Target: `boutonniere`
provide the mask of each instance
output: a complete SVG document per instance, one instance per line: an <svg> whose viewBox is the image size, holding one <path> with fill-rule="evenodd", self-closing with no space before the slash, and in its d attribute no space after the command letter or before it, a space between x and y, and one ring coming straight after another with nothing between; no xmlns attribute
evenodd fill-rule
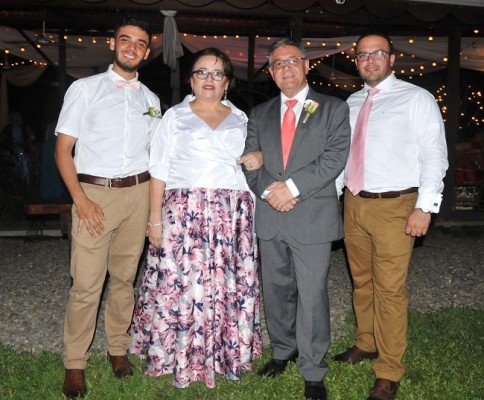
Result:
<svg viewBox="0 0 484 400"><path fill-rule="evenodd" d="M161 110L160 110L155 107L149 107L147 112L143 113L143 115L147 115L153 118L162 118L162 115Z"/></svg>
<svg viewBox="0 0 484 400"><path fill-rule="evenodd" d="M305 101L303 107L306 113L303 120L303 123L306 123L310 115L314 114L317 109L319 105L319 103L313 100L308 99L306 100Z"/></svg>

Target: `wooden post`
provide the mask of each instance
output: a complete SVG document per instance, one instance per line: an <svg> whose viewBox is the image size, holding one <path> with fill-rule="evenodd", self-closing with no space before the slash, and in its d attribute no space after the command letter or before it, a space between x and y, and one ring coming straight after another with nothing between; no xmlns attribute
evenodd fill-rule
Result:
<svg viewBox="0 0 484 400"><path fill-rule="evenodd" d="M292 16L290 20L290 38L297 42L301 40L303 36L302 34L303 22L303 16L299 14L295 15L297 16Z"/></svg>
<svg viewBox="0 0 484 400"><path fill-rule="evenodd" d="M253 89L254 72L255 66L255 36L254 34L250 34L248 40L248 70L247 75L248 85L248 89L251 90Z"/></svg>
<svg viewBox="0 0 484 400"><path fill-rule="evenodd" d="M452 219L455 200L455 166L457 134L458 130L459 110L460 74L460 62L461 32L457 29L452 29L448 39L448 59L447 82L447 92L448 96L446 124L446 137L448 153L449 167L444 181L445 185L443 201L441 207L440 213L441 217L444 221L448 221Z"/></svg>

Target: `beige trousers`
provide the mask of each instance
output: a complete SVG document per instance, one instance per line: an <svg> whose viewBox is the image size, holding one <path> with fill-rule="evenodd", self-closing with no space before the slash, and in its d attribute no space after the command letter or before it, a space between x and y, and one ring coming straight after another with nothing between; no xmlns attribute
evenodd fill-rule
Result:
<svg viewBox="0 0 484 400"><path fill-rule="evenodd" d="M72 211L72 230L71 275L73 282L69 294L64 326L64 366L68 369L83 369L87 366L88 351L94 336L96 319L106 275L109 274L105 312L105 329L109 354L114 355L126 355L130 340L127 332L131 322L134 304L134 283L140 257L144 247L149 208L149 181L127 188L115 189L83 183L81 185L89 198L101 206L105 214L104 231L101 237L92 238L84 227L78 237L77 232L78 218L75 206Z"/></svg>
<svg viewBox="0 0 484 400"><path fill-rule="evenodd" d="M404 229L408 218L416 204L417 193L407 194L393 199L367 199L352 195L347 189L344 199L344 218L345 244L354 285L353 301L357 325L356 344L362 350L371 352L378 351L378 357L372 365L376 378L383 378L398 382L405 372L402 360L406 348L408 316L408 297L406 284L409 264L415 239L405 234Z"/></svg>

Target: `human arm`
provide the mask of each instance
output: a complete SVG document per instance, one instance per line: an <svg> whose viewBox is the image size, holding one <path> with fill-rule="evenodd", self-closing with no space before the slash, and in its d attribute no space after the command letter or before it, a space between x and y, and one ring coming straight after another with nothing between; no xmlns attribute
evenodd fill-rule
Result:
<svg viewBox="0 0 484 400"><path fill-rule="evenodd" d="M311 118L310 131L305 133L304 153L306 157L298 157L297 161L293 163L293 167L288 176L299 192L298 199L304 201L324 189L326 194L334 195L336 191L335 186L335 180L344 168L349 150L351 129L349 122L349 111L348 106L345 102L335 99L330 100L322 99L320 102L321 106Z"/></svg>
<svg viewBox="0 0 484 400"><path fill-rule="evenodd" d="M415 208L428 212L435 213L439 212L444 187L443 180L448 167L447 150L444 125L440 111L434 98L428 91L421 90L412 102L410 113L411 129L417 134L418 160L419 184L418 196Z"/></svg>
<svg viewBox="0 0 484 400"><path fill-rule="evenodd" d="M150 182L150 211L148 223L147 233L150 243L157 248L161 248L162 227L162 205L166 184L164 181L151 177Z"/></svg>
<svg viewBox="0 0 484 400"><path fill-rule="evenodd" d="M236 163L240 165L243 164L246 170L251 171L259 169L263 164L263 159L262 152L260 151L253 151L242 156Z"/></svg>
<svg viewBox="0 0 484 400"><path fill-rule="evenodd" d="M426 235L431 221L431 213L439 212L442 196L443 186L443 179L448 168L447 149L444 124L438 107L432 95L426 91L421 90L411 104L410 113L411 128L417 133L418 155L418 164L420 185L419 192L415 208L408 218L405 228L405 234L413 236L421 236Z"/></svg>
<svg viewBox="0 0 484 400"><path fill-rule="evenodd" d="M56 140L55 153L56 162L60 173L75 205L79 219L79 222L76 231L77 235L81 234L84 225L91 237L101 236L104 230L103 220L105 220L105 216L101 207L96 203L90 200L85 193L80 184L77 176L77 172L72 155L72 151L77 139L71 136L59 133Z"/></svg>
<svg viewBox="0 0 484 400"><path fill-rule="evenodd" d="M248 185L253 193L260 198L268 186L275 181L275 180L267 176L268 175L263 165L261 168L252 170L244 168L244 172ZM247 154L260 151L263 157L262 148L261 150L258 136L259 135L257 123L258 114L257 109L253 109L249 118L247 129L247 134L243 156L243 157Z"/></svg>

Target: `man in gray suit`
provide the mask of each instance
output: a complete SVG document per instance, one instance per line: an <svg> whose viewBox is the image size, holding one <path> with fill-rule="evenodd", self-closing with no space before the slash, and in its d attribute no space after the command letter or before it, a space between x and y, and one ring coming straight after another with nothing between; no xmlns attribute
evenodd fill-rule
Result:
<svg viewBox="0 0 484 400"><path fill-rule="evenodd" d="M282 39L272 44L269 54L269 70L273 79L281 91L281 95L254 108L249 119L245 153L261 150L263 157L263 167L245 172L250 187L257 197L255 226L260 243L265 314L272 347L272 360L259 371L259 375L273 377L282 373L288 362L297 359L297 366L305 381L304 395L308 399L327 399L323 378L329 369L324 359L330 342L327 282L332 242L342 237L342 225L340 208L335 187L335 179L345 166L350 142L349 110L345 101L317 93L308 86L306 76L309 66L304 47L289 39ZM290 107L294 112L291 122L297 127L291 144L286 145L286 111Z"/></svg>

